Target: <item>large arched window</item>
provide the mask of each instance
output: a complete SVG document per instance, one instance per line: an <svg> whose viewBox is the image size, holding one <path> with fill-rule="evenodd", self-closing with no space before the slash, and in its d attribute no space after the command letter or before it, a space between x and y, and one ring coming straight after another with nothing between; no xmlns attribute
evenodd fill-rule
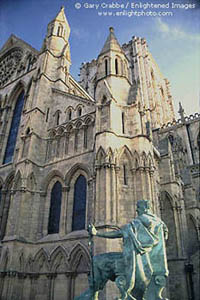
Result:
<svg viewBox="0 0 200 300"><path fill-rule="evenodd" d="M62 186L60 182L58 180L54 185L51 192L50 213L49 211L48 233L49 234L59 233L60 216L61 210L62 191Z"/></svg>
<svg viewBox="0 0 200 300"><path fill-rule="evenodd" d="M82 175L80 175L76 181L75 183L74 190L74 201L73 210L72 227L72 231L85 229L86 208L86 200L87 186L85 177Z"/></svg>
<svg viewBox="0 0 200 300"><path fill-rule="evenodd" d="M6 149L3 162L5 164L11 162L13 157L16 143L18 131L20 123L22 111L24 103L24 91L22 91L19 96L16 103L11 124L9 135L8 137Z"/></svg>

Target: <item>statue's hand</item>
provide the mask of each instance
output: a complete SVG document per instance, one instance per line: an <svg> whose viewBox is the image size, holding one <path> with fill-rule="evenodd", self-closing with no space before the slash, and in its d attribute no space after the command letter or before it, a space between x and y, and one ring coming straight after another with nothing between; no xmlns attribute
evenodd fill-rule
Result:
<svg viewBox="0 0 200 300"><path fill-rule="evenodd" d="M97 231L94 225L93 224L89 224L88 227L88 231L90 234L95 236L97 233Z"/></svg>

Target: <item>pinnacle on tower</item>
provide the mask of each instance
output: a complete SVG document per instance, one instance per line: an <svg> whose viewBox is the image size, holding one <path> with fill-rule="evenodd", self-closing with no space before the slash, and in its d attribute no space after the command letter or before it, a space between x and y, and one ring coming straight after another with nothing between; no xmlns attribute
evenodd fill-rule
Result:
<svg viewBox="0 0 200 300"><path fill-rule="evenodd" d="M108 37L100 53L100 55L101 55L107 52L115 50L113 51L119 51L121 52L122 50L120 45L116 37L115 38L114 29L115 28L111 27L109 29L110 32Z"/></svg>
<svg viewBox="0 0 200 300"><path fill-rule="evenodd" d="M48 24L47 37L48 38L52 36L54 36L62 38L66 41L68 41L70 33L70 27L64 12L64 6L62 6L60 10L54 19Z"/></svg>

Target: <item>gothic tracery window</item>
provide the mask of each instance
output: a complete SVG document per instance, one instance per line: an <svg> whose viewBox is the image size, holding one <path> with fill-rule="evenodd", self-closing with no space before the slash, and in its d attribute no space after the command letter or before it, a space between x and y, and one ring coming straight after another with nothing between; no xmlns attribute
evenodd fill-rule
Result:
<svg viewBox="0 0 200 300"><path fill-rule="evenodd" d="M61 209L62 191L62 186L60 182L58 180L54 185L51 191L50 209L49 214L48 230L48 234L60 233L59 232L60 217Z"/></svg>
<svg viewBox="0 0 200 300"><path fill-rule="evenodd" d="M11 162L13 157L18 133L21 117L22 112L24 103L24 91L22 91L19 96L16 103L14 111L10 129L9 135L8 137L6 149L3 162L5 164Z"/></svg>
<svg viewBox="0 0 200 300"><path fill-rule="evenodd" d="M86 197L87 189L86 178L82 175L80 175L76 181L75 183L74 190L74 203L73 208L72 227L72 231L85 229L86 209Z"/></svg>

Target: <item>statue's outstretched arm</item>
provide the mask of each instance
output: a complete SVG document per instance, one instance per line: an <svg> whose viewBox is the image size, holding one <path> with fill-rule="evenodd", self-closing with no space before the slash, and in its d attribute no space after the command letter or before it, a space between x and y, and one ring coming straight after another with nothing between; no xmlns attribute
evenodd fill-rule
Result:
<svg viewBox="0 0 200 300"><path fill-rule="evenodd" d="M121 238L123 237L122 233L120 229L115 231L106 232L102 232L100 234L96 229L94 225L90 224L90 233L95 236L106 238Z"/></svg>

